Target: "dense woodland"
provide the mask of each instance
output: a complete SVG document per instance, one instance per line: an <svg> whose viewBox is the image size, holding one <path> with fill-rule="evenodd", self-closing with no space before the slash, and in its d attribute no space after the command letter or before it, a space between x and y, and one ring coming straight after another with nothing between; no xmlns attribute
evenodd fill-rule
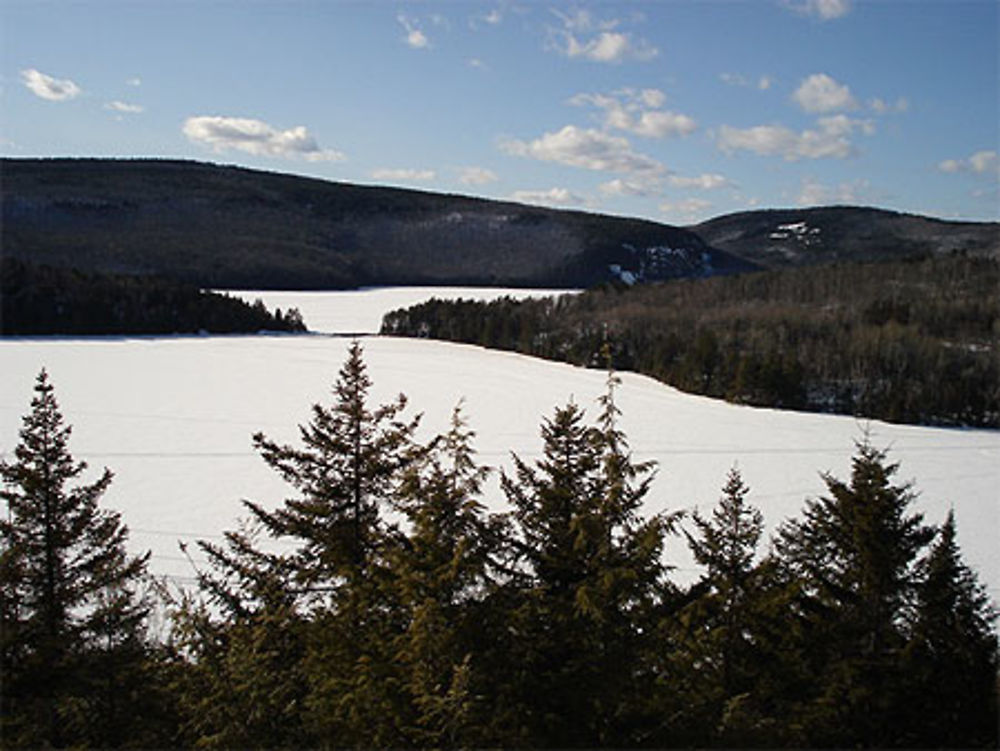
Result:
<svg viewBox="0 0 1000 751"><path fill-rule="evenodd" d="M84 273L73 269L32 264L10 258L0 260L0 335L84 335L209 333L255 333L261 331L300 332L306 330L300 313L294 307L283 314L279 309L271 314L260 300L252 305L240 299L200 289L196 286L158 277Z"/></svg>
<svg viewBox="0 0 1000 751"><path fill-rule="evenodd" d="M500 480L510 511L490 515L481 502L487 469L476 462L474 439L457 407L449 430L426 444L416 441L405 398L374 406L360 346L355 343L333 387L330 404L316 404L295 445L279 444L260 432L252 438L261 456L294 490L282 505L245 501L246 522L221 541L200 544L209 559L192 592L149 586L146 556L130 556L122 518L99 506L112 472L85 485L48 374L41 372L16 450L0 466L7 514L0 523L0 733L3 746L266 748L394 747L995 747L997 740L997 642L994 612L974 574L961 560L953 518L926 521L909 507L917 490L896 480L896 466L862 435L849 478L826 476L827 493L805 502L801 518L786 522L766 549L762 517L737 469L721 480L721 497L710 516L641 512L655 466L634 461L619 422L614 375L593 417L571 401L541 425L545 453L533 463L519 458ZM689 545L703 572L692 587L673 582L669 563L681 545Z"/></svg>
<svg viewBox="0 0 1000 751"><path fill-rule="evenodd" d="M687 391L753 405L854 414L896 422L1000 427L1000 308L996 305L1000 283L1000 260L958 254L892 262L822 266L625 287L608 285L577 295L545 300L479 302L435 300L385 316L382 333L436 338L484 345L592 367L605 364L600 353L609 343L615 369L639 371Z"/></svg>

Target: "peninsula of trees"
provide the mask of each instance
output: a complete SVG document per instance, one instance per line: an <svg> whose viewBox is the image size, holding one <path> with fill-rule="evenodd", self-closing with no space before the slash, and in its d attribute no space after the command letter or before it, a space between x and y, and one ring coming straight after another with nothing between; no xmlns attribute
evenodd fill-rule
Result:
<svg viewBox="0 0 1000 751"><path fill-rule="evenodd" d="M381 331L386 334L435 338L500 348L589 367L604 365L603 350L609 346L614 367L644 373L686 391L753 405L841 413L908 423L1000 427L1000 309L996 306L1000 280L1000 259L954 254L893 261L807 266L741 275L640 285L606 285L578 294L549 299L486 302L436 300L385 315Z"/></svg>
<svg viewBox="0 0 1000 751"><path fill-rule="evenodd" d="M306 328L298 309L269 312L260 300L250 304L239 298L203 290L193 285L158 277L88 273L59 267L40 266L4 257L0 262L0 335L116 335L210 333L304 332Z"/></svg>

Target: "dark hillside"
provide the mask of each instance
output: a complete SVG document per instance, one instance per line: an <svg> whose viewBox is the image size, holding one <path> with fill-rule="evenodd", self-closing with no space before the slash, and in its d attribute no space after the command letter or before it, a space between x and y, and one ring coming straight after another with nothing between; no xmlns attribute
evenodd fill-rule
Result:
<svg viewBox="0 0 1000 751"><path fill-rule="evenodd" d="M712 219L689 228L711 246L726 251L765 268L823 264L840 261L872 261L926 255L941 255L956 252L1000 258L1000 223L953 222L871 208L838 206L819 208L766 210L736 213Z"/></svg>
<svg viewBox="0 0 1000 751"><path fill-rule="evenodd" d="M711 248L687 230L651 222L409 190L360 186L195 162L152 160L61 159L45 160L2 159L3 254L28 261L105 273L158 274L208 287L332 289L384 284L470 284L571 287L586 286L620 277L650 280L749 270L753 265Z"/></svg>

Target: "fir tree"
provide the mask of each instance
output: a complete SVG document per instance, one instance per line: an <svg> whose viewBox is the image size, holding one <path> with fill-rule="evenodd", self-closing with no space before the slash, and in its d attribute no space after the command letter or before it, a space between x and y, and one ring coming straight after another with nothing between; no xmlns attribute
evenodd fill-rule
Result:
<svg viewBox="0 0 1000 751"><path fill-rule="evenodd" d="M702 733L705 739L741 742L747 739L727 737L726 723L733 718L723 718L726 706L737 699L745 705L752 697L754 672L759 664L758 645L755 638L761 598L766 588L760 565L754 561L763 531L763 515L746 501L749 490L735 466L730 471L717 504L708 520L695 511L692 520L696 529L694 534L686 533L689 546L697 563L705 568L705 573L692 589L693 601L681 612L678 623L681 639L675 662L681 672L687 704L684 710L689 732Z"/></svg>
<svg viewBox="0 0 1000 751"><path fill-rule="evenodd" d="M653 679L641 666L643 634L648 632L663 570L660 560L664 535L672 520L660 516L643 522L637 514L649 487L652 466L633 462L623 434L618 430L614 391L618 381L611 376L597 427L586 426L582 409L570 402L542 426L543 456L533 468L515 456L515 477L503 476L502 485L512 506L518 546L526 566L521 603L512 617L524 648L521 691L531 742L541 745L619 745L631 742L641 723L634 715L643 678Z"/></svg>
<svg viewBox="0 0 1000 751"><path fill-rule="evenodd" d="M65 425L46 371L42 370L36 381L30 413L24 417L14 461L0 463L4 487L0 494L7 506L7 518L0 522L0 603L3 625L3 735L6 743L33 745L93 744L111 746L152 740L139 734L137 709L143 688L143 663L148 651L144 628L150 605L140 592L149 555L134 557L126 553L127 530L117 513L98 506L113 478L107 468L95 482L70 486L86 471L87 463L74 461L68 449L71 428Z"/></svg>
<svg viewBox="0 0 1000 751"><path fill-rule="evenodd" d="M300 427L301 448L277 443L258 433L253 439L264 460L300 493L272 513L249 501L247 507L270 534L298 544L289 561L303 614L311 616L305 669L310 683L307 711L307 725L321 743L388 746L404 743L405 694L394 671L392 645L405 624L389 566L391 549L399 543L399 533L384 520L404 471L418 455L412 436L420 419L400 420L407 401L402 394L390 404L372 408L367 401L371 384L358 341L353 342L334 387L334 404L313 406L311 423Z"/></svg>
<svg viewBox="0 0 1000 751"><path fill-rule="evenodd" d="M396 503L411 525L404 545L396 549L393 568L397 587L408 614L407 627L398 640L398 657L414 713L411 737L419 744L437 747L474 746L490 742L488 727L496 706L484 706L481 697L491 689L477 654L484 646L480 634L491 627L482 601L495 586L496 560L503 556L505 544L502 520L487 517L479 497L489 469L477 465L471 443L474 433L469 430L459 408L454 409L449 431L436 439L420 462L409 468Z"/></svg>
<svg viewBox="0 0 1000 751"><path fill-rule="evenodd" d="M910 484L891 484L899 465L886 463L886 452L875 449L866 438L857 447L850 484L824 474L829 496L807 502L803 520L791 522L779 531L778 549L782 562L803 585L802 605L809 624L807 660L817 677L815 698L804 707L803 724L809 727L811 743L855 744L888 746L902 743L903 680L899 661L905 641L906 606L914 595L917 578L917 560L934 535L933 529L923 525L923 515L907 513L915 497Z"/></svg>
<svg viewBox="0 0 1000 751"><path fill-rule="evenodd" d="M950 511L930 552L921 563L922 580L918 586L914 624L907 652L906 666L912 688L910 699L909 740L912 746L996 747L998 740L997 691L999 661L997 636L993 628L997 614L976 574L963 562L957 542L954 514Z"/></svg>

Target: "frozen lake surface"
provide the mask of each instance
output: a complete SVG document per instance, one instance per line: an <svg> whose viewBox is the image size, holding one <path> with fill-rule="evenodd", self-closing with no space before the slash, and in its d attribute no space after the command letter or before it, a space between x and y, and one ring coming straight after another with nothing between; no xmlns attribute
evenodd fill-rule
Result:
<svg viewBox="0 0 1000 751"><path fill-rule="evenodd" d="M134 338L49 338L0 340L0 451L12 452L38 370L47 367L67 422L75 427L69 449L91 465L89 480L106 464L117 474L105 502L122 512L134 550L153 550L152 571L184 583L193 575L177 541L214 540L238 522L241 498L251 498L272 509L290 492L253 451L250 437L257 429L278 440L297 441L297 424L308 421L313 402L326 401L351 340L341 336L261 336ZM769 530L800 511L804 499L824 493L821 470L847 479L854 443L864 427L852 418L748 408L683 393L642 376L625 373L618 400L624 413L622 423L637 459L655 459L661 467L646 506L650 512L697 507L706 513L716 503L728 469L737 463L751 489L750 500L764 511ZM571 398L594 415L606 374L466 345L371 336L362 339L376 402L387 401L401 391L410 398L410 412L423 412L422 437L446 428L452 408L463 399L482 463L509 468L511 450L530 460L540 455L540 420ZM901 464L898 478L912 480L921 494L916 506L932 524L941 522L950 507L955 509L960 545L996 600L1000 600L1000 556L996 542L1000 524L1000 432L936 429L871 422L874 444L891 447L890 457ZM382 311L399 305L400 289L387 299L385 293L245 293L273 305L299 307L313 328L348 314L330 311L348 299L356 322L380 320ZM666 559L679 567L678 580L696 575L682 539L669 542ZM488 506L501 511L505 505L494 481L488 490Z"/></svg>

